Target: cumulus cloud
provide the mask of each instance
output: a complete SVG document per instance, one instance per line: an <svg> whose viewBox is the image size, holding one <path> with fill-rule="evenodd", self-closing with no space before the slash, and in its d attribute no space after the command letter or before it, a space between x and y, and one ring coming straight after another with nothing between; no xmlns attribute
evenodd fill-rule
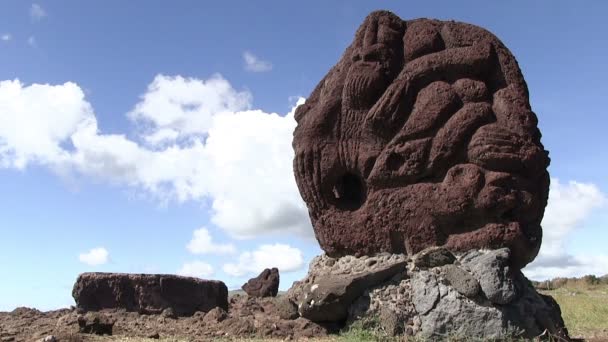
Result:
<svg viewBox="0 0 608 342"><path fill-rule="evenodd" d="M0 166L22 169L30 162L37 162L41 164L56 164L69 158L69 153L61 147L61 143L70 138L85 122L95 119L91 106L84 99L84 93L76 84L69 82L59 85L37 84L25 86L18 80L10 81L0 81Z"/></svg>
<svg viewBox="0 0 608 342"><path fill-rule="evenodd" d="M271 63L263 60L258 57L249 51L245 51L243 54L244 66L245 70L252 72L266 72L272 70L273 67Z"/></svg>
<svg viewBox="0 0 608 342"><path fill-rule="evenodd" d="M219 244L214 242L207 228L202 227L194 231L192 240L187 244L187 248L191 253L196 254L231 254L236 252L236 247L232 244Z"/></svg>
<svg viewBox="0 0 608 342"><path fill-rule="evenodd" d="M582 228L587 218L591 215L593 211L606 205L607 198L596 185L589 183L582 183L574 181L563 184L556 178L552 178L548 203L542 223L543 229L543 240L539 254L535 261L525 268L524 272L529 278L542 280L560 276L581 276L587 274L593 274L600 275L608 273L608 255L600 255L592 256L567 254L565 245L570 235L578 229Z"/></svg>
<svg viewBox="0 0 608 342"><path fill-rule="evenodd" d="M9 33L5 33L0 36L0 40L1 40L5 42L9 42L8 41L12 40L12 35Z"/></svg>
<svg viewBox="0 0 608 342"><path fill-rule="evenodd" d="M37 47L37 41L35 37L34 36L30 36L27 41L27 44L32 47Z"/></svg>
<svg viewBox="0 0 608 342"><path fill-rule="evenodd" d="M230 275L239 277L248 274L256 274L267 268L277 267L279 271L285 273L300 270L304 265L303 256L302 252L298 249L285 244L268 244L266 245L261 245L258 249L241 253L238 259L235 263L228 263L223 266L224 272Z"/></svg>
<svg viewBox="0 0 608 342"><path fill-rule="evenodd" d="M293 131L296 125L294 118L295 105L287 116L251 109L251 96L248 92L235 90L224 78L216 75L207 80L158 75L128 115L141 134L141 140L132 140L121 134L104 134L100 131L92 107L85 99L85 94L78 85L69 82L62 85L25 85L17 80L0 82L0 167L24 168L31 163L44 165L63 174L73 172L141 190L163 201L211 201L211 221L234 238L247 238L257 236L261 233L295 233L309 238L313 235L306 207L299 194L292 169L293 150L291 144ZM295 106L304 102L301 98Z"/></svg>
<svg viewBox="0 0 608 342"><path fill-rule="evenodd" d="M35 21L39 21L45 17L47 16L47 14L45 10L38 4L35 3L31 5L30 10L30 17Z"/></svg>
<svg viewBox="0 0 608 342"><path fill-rule="evenodd" d="M97 247L92 249L85 253L79 254L79 259L81 262L91 266L96 266L105 264L108 260L109 254L105 248L101 247Z"/></svg>
<svg viewBox="0 0 608 342"><path fill-rule="evenodd" d="M249 109L252 95L246 91L237 91L224 79L217 74L207 80L203 80L178 76L157 75L133 110L127 116L145 129L144 139L149 143L156 144L163 142L174 142L177 138L195 135L204 135L208 132L213 122L213 116L225 114Z"/></svg>
<svg viewBox="0 0 608 342"><path fill-rule="evenodd" d="M214 271L213 267L209 264L201 261L192 261L194 262L185 263L177 272L179 275L192 277L203 278L207 278L213 275Z"/></svg>

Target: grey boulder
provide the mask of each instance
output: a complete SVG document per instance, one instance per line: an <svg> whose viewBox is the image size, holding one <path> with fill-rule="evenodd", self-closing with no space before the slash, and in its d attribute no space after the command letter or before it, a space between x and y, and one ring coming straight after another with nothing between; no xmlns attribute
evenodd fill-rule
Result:
<svg viewBox="0 0 608 342"><path fill-rule="evenodd" d="M476 251L470 255L464 256L461 261L464 268L470 271L479 282L482 290L487 299L496 304L507 304L514 300L517 296L516 288L514 284L512 271L509 266L510 251L507 247L501 249L493 250L480 253Z"/></svg>

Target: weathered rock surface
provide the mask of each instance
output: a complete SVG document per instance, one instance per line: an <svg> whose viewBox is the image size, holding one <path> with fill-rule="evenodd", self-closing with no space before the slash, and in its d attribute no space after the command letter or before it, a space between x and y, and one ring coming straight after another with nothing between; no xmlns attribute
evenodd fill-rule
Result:
<svg viewBox="0 0 608 342"><path fill-rule="evenodd" d="M298 318L299 314L297 305L286 297L282 297L276 299L275 303L279 317L286 320L293 320Z"/></svg>
<svg viewBox="0 0 608 342"><path fill-rule="evenodd" d="M479 293L481 289L478 280L469 273L461 268L455 265L446 265L442 268L441 273L445 278L449 285L453 287L461 294L469 298L473 298Z"/></svg>
<svg viewBox="0 0 608 342"><path fill-rule="evenodd" d="M341 275L328 275L308 287L304 293L304 297L298 305L298 311L301 316L316 322L335 322L343 320L348 316L348 309L354 300L362 295L365 290L380 284L384 282L404 270L406 265L406 261L401 261L378 267L374 269L347 276Z"/></svg>
<svg viewBox="0 0 608 342"><path fill-rule="evenodd" d="M280 279L278 269L276 268L269 269L267 268L262 271L257 277L251 279L241 287L249 296L258 297L276 297L278 291Z"/></svg>
<svg viewBox="0 0 608 342"><path fill-rule="evenodd" d="M471 272L479 281L482 291L491 302L498 304L506 304L512 301L517 295L516 288L513 279L512 271L508 265L510 253L509 249L505 248L499 250L485 251L481 252L477 251L472 251L464 255L461 262L463 267Z"/></svg>
<svg viewBox="0 0 608 342"><path fill-rule="evenodd" d="M453 252L481 248L511 248L511 265L521 268L536 257L541 243L541 221L547 201L549 182L547 170L549 159L540 139L536 116L530 108L527 87L516 60L498 38L482 28L459 22L422 19L404 21L390 12L380 11L369 15L358 30L352 43L295 114L297 124L293 141L295 155L293 166L299 191L307 204L316 236L323 250L331 257L371 255L381 252L414 254L430 246L445 246Z"/></svg>
<svg viewBox="0 0 608 342"><path fill-rule="evenodd" d="M430 247L416 254L414 261L414 265L419 268L428 268L452 264L456 259L454 255L450 251L443 247Z"/></svg>
<svg viewBox="0 0 608 342"><path fill-rule="evenodd" d="M115 323L114 319L106 315L94 312L90 312L83 315L80 315L77 320L79 327L79 332L86 334L105 335L112 335L113 327Z"/></svg>
<svg viewBox="0 0 608 342"><path fill-rule="evenodd" d="M404 265L408 260L407 256L400 254L400 255L384 253L374 256L365 256L361 257L347 256L340 258L333 258L326 255L317 256L310 262L308 274L304 279L294 282L292 286L287 292L285 297L297 305L305 300L306 295L314 285L331 276L331 277L348 279L367 272L373 272L395 265ZM394 276L402 277L404 276L398 273ZM405 267L401 271L401 273L406 273Z"/></svg>
<svg viewBox="0 0 608 342"><path fill-rule="evenodd" d="M203 319L203 323L208 324L221 322L227 318L228 316L227 312L223 308L217 307L215 307L205 314Z"/></svg>
<svg viewBox="0 0 608 342"><path fill-rule="evenodd" d="M493 250L475 250L456 255L453 264L431 267L416 267L418 256L408 259L403 255L392 255L382 254L375 256L331 258L325 255L313 258L307 277L293 285L286 295L295 303L300 303L299 314L317 322L335 321L340 322L346 320L347 324L369 317L378 317L384 331L433 339L449 336L461 336L484 339L506 339L514 337L532 338L541 334L546 330L554 336L569 338L559 308L551 298L538 294L530 283L519 270L510 270L505 261L509 254L509 249ZM383 281L370 283L363 286L354 286L347 280L368 272L371 267L378 271L392 264L397 265L405 272L395 272L392 277L387 276ZM357 271L346 271L347 266Z"/></svg>
<svg viewBox="0 0 608 342"><path fill-rule="evenodd" d="M198 311L206 312L217 306L227 310L228 304L228 293L226 285L220 281L209 280L171 275L104 273L83 273L78 278L74 286L72 294L79 308L88 311L96 311L104 309L122 309L149 314L158 314L166 310L171 310L177 316L189 316Z"/></svg>
<svg viewBox="0 0 608 342"><path fill-rule="evenodd" d="M435 307L439 299L439 289L436 277L434 274L428 271L415 272L411 280L412 296L412 300L415 308L418 313L423 315L426 314Z"/></svg>

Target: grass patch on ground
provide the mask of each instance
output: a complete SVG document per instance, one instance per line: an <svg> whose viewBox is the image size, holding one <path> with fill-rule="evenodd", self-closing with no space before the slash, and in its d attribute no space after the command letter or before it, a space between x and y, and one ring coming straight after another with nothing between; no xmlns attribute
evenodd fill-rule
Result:
<svg viewBox="0 0 608 342"><path fill-rule="evenodd" d="M560 306L563 318L571 336L581 338L604 338L608 339L608 285L591 285L569 286L560 288L553 290L548 290L540 291L544 294L552 296Z"/></svg>

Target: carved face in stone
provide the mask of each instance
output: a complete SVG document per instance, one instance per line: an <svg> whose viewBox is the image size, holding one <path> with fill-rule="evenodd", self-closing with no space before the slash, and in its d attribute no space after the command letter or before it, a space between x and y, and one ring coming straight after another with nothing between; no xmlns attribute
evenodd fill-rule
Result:
<svg viewBox="0 0 608 342"><path fill-rule="evenodd" d="M294 133L294 170L300 193L307 204L317 239L329 256L374 254L378 252L415 253L429 246L444 245L454 250L507 247L512 248L513 266L522 267L535 258L540 246L542 233L540 225L547 199L549 182L547 170L549 158L541 143L535 115L530 108L526 84L513 56L494 35L478 27L462 23L420 19L406 22L388 12L374 12L368 16L357 32L354 41L295 114L298 125Z"/></svg>

